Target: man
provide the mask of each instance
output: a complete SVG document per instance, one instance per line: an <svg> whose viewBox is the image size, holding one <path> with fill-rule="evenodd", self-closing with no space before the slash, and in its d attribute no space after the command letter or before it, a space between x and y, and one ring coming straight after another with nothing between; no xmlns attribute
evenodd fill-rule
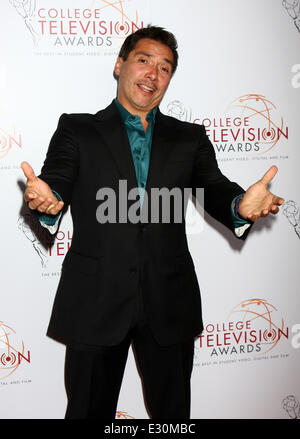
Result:
<svg viewBox="0 0 300 439"><path fill-rule="evenodd" d="M177 66L177 44L173 35L161 28L149 27L138 31L125 40L116 63L114 72L118 80L117 98L110 106L96 114L63 115L50 144L40 178L36 177L29 164L23 162L22 167L27 180L27 187L24 195L30 209L36 210L52 231L56 230L55 222L64 205L70 204L74 227L72 245L63 263L62 273L47 334L66 342L66 385L68 396L67 418L114 418L129 346L132 341L138 364L143 380L147 407L152 418L190 418L190 381L193 363L194 339L203 329L199 288L192 260L188 250L184 221L174 221L174 209L168 221L151 222L151 215L144 221L116 221L117 214L109 221L100 223L97 213L100 188L111 188L116 197L116 209L121 210L120 201L125 192L128 200L128 213L135 203L128 196L134 188L140 189L140 213L144 212L145 202L153 209L151 189L204 188L205 210L244 239L253 221L270 213L276 213L283 200L267 191L267 186L278 170L273 166L261 180L250 187L246 192L238 185L229 181L218 169L213 148L205 133L204 127L187 123L162 115L158 108Z"/></svg>

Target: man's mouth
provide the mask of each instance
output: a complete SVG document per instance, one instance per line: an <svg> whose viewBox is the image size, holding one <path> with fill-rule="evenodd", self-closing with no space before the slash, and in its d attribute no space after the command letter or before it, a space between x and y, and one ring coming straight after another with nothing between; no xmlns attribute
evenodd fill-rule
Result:
<svg viewBox="0 0 300 439"><path fill-rule="evenodd" d="M153 94L156 90L155 88L148 86L144 84L137 84L137 85L144 93L149 94Z"/></svg>

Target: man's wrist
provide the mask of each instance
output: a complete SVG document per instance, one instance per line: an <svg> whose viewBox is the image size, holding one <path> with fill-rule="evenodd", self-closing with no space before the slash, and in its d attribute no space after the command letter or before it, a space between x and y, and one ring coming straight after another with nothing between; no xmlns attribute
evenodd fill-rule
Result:
<svg viewBox="0 0 300 439"><path fill-rule="evenodd" d="M249 221L240 216L238 212L240 202L242 199L244 194L241 194L239 195L233 199L231 206L231 211L234 224L234 227L237 228L244 225L245 224L249 223Z"/></svg>
<svg viewBox="0 0 300 439"><path fill-rule="evenodd" d="M239 211L239 207L240 203L243 198L244 194L241 194L235 198L234 201L234 214L238 219L246 221L243 217L240 216Z"/></svg>
<svg viewBox="0 0 300 439"><path fill-rule="evenodd" d="M37 213L40 223L42 223L49 226L56 224L58 218L60 217L61 213L62 212L59 212L55 215L48 213L37 212ZM59 200L57 201L62 201L62 199L61 197L56 191L52 190L53 195Z"/></svg>

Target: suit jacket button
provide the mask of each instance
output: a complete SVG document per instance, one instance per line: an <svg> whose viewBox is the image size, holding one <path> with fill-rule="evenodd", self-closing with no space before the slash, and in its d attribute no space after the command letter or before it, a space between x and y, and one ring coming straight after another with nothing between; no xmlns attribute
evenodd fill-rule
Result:
<svg viewBox="0 0 300 439"><path fill-rule="evenodd" d="M131 272L129 273L136 274L137 272L137 268L135 267L131 267L129 271Z"/></svg>

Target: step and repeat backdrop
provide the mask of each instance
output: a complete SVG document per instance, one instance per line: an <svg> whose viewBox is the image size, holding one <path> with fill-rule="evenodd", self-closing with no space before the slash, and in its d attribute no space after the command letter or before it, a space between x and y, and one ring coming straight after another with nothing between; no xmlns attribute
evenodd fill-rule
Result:
<svg viewBox="0 0 300 439"><path fill-rule="evenodd" d="M256 222L246 242L240 241L214 220L190 209L187 224L188 241L201 289L205 329L195 341L194 367L192 377L192 418L300 418L300 303L299 286L300 226L300 123L300 0L188 0L184 2L176 0L2 0L0 7L1 58L0 63L0 183L1 223L0 386L0 418L64 418L67 399L64 384L64 364L65 346L47 337L46 331L63 260L72 242L72 222L69 212L65 215L54 242L50 244L46 235L34 221L23 201L25 181L19 164L26 159L38 174L60 114L82 112L94 113L107 106L115 96L117 84L112 74L119 48L127 35L148 24L162 26L176 34L179 46L179 66L160 107L162 112L182 120L204 125L213 144L219 165L224 174L246 188L260 178L274 164L278 170L270 190L286 199L278 215ZM133 351L130 350L115 418L149 418L143 396L141 380L136 367Z"/></svg>

